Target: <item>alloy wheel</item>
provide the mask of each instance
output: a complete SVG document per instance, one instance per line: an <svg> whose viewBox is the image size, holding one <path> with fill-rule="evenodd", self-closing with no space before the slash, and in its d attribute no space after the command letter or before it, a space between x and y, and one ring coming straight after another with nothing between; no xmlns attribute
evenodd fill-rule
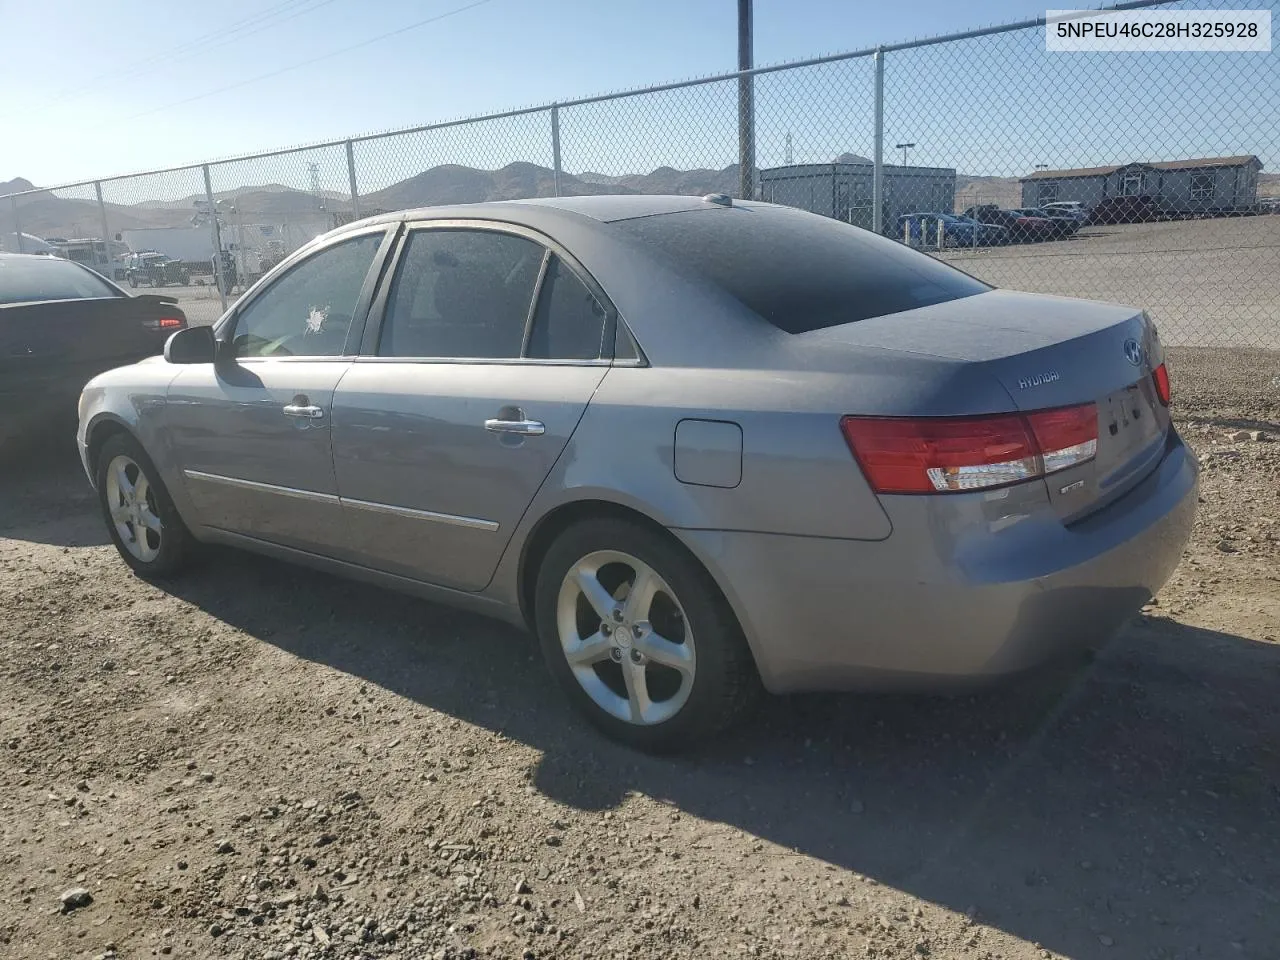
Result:
<svg viewBox="0 0 1280 960"><path fill-rule="evenodd" d="M110 517L120 541L132 556L144 563L150 563L159 556L163 531L156 504L154 491L145 473L136 461L124 454L113 457L106 471L106 496Z"/></svg>
<svg viewBox="0 0 1280 960"><path fill-rule="evenodd" d="M598 707L622 721L642 726L661 723L674 717L688 701L697 667L694 637L681 603L665 580L652 567L628 553L608 550L592 552L573 565L562 580L556 609L558 637L566 660L578 683Z"/></svg>

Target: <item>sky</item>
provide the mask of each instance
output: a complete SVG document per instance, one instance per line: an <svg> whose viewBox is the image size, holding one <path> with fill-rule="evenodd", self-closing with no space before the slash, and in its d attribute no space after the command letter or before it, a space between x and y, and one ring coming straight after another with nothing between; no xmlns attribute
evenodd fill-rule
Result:
<svg viewBox="0 0 1280 960"><path fill-rule="evenodd" d="M158 5L0 0L0 183L17 176L48 185L206 160L724 72L736 68L736 0L221 0L166 0ZM1244 152L1280 158L1275 126L1261 121L1280 110L1280 77L1273 54L1057 54L1047 62L1042 32L1025 32L891 55L886 60L886 144L916 142L911 161L957 167L964 172L1015 176L1041 163L1052 166ZM723 84L561 111L564 168L616 174L659 166L723 166L736 160L736 87ZM896 0L755 0L755 59L762 65L1042 16L1045 0ZM786 161L788 132L795 161L826 161L843 151L870 153L872 65L868 59L757 79L758 162L766 167ZM515 159L551 165L548 116L539 114L474 127L356 145L361 191L371 190L440 161L493 169ZM322 189L346 189L345 157L340 148L217 170L225 184L299 182L314 161ZM198 172L112 186L117 202L203 190ZM1275 0L1239 0L1240 7L1270 6Z"/></svg>

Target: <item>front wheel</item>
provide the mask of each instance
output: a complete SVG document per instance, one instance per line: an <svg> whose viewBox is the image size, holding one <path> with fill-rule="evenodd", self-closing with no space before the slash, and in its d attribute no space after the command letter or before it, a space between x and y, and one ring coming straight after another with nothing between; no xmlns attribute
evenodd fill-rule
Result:
<svg viewBox="0 0 1280 960"><path fill-rule="evenodd" d="M535 621L544 656L561 689L587 719L612 738L643 750L662 751L686 746L726 729L753 704L761 686L749 649L731 610L713 580L691 555L665 535L623 520L603 519L580 523L566 530L549 550L539 570L535 598Z"/></svg>
<svg viewBox="0 0 1280 960"><path fill-rule="evenodd" d="M175 574L186 564L193 542L152 462L141 446L131 435L117 434L106 441L99 455L96 470L96 483L101 509L112 540L124 561L140 576L161 578Z"/></svg>

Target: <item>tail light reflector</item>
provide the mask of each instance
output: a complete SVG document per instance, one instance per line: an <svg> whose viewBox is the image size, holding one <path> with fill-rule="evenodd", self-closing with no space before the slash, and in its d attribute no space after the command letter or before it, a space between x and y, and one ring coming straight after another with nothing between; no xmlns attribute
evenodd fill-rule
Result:
<svg viewBox="0 0 1280 960"><path fill-rule="evenodd" d="M1091 459L1097 453L1097 409L1091 404L1043 411L975 417L937 418L886 418L845 416L840 422L845 439L875 492L885 494L955 492L993 488L1035 479Z"/></svg>
<svg viewBox="0 0 1280 960"><path fill-rule="evenodd" d="M1169 406L1171 402L1171 386L1166 364L1162 363L1153 371L1152 376L1158 398L1163 406Z"/></svg>

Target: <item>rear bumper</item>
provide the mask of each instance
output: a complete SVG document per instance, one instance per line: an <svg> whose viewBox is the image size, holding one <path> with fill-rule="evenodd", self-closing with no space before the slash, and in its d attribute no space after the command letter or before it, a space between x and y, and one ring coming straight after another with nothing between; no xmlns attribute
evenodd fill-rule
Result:
<svg viewBox="0 0 1280 960"><path fill-rule="evenodd" d="M1022 498L979 494L882 498L895 528L885 541L873 542L716 531L675 531L711 570L739 616L767 688L773 691L898 687L927 690L1016 673L1068 652L1105 642L1169 579L1191 532L1197 499L1198 469L1194 456L1172 432L1168 453L1152 474L1118 501L1078 523L1065 528L1030 484Z"/></svg>

